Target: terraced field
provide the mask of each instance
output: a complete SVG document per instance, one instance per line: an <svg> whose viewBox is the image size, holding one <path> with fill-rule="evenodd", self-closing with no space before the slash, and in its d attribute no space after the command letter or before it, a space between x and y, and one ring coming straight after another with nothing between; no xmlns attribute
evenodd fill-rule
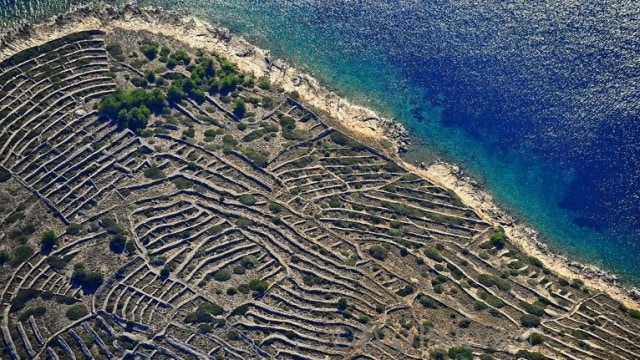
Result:
<svg viewBox="0 0 640 360"><path fill-rule="evenodd" d="M79 359L84 358L354 359L493 358L640 359L640 313L625 308L604 294L584 288L580 281L560 278L513 247L500 229L484 221L451 192L403 169L393 158L336 130L329 119L298 102L296 93L287 93L267 80L239 72L227 59L149 33L95 31L76 33L16 55L0 63L0 261L2 353L5 358ZM128 98L129 107L110 115L108 101ZM140 98L155 95L154 108Z"/></svg>

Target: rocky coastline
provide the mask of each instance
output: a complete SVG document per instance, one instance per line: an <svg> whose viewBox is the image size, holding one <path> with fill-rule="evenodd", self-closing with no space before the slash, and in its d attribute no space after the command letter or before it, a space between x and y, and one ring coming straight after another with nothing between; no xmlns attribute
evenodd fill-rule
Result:
<svg viewBox="0 0 640 360"><path fill-rule="evenodd" d="M640 288L625 288L618 275L604 270L595 265L572 260L565 256L555 252L545 243L539 239L539 233L495 204L492 195L471 177L467 176L459 166L440 161L433 164L418 168L409 164L414 171L444 186L453 190L460 196L464 203L472 207L485 219L504 228L511 241L526 254L539 258L549 268L560 275L570 279L580 279L589 287L597 291L605 292L628 307L639 308L640 294Z"/></svg>
<svg viewBox="0 0 640 360"><path fill-rule="evenodd" d="M24 23L0 35L0 61L22 50L44 42L61 34L114 24L127 29L162 33L179 39L194 47L201 47L221 52L237 63L243 71L251 72L258 76L265 76L288 92L296 91L304 101L335 119L336 124L362 140L370 140L380 145L383 140L393 148L385 149L388 155L396 155L407 151L410 146L410 136L406 128L396 120L382 118L371 110L351 103L336 93L324 87L311 75L301 72L283 60L272 58L269 51L256 46L225 28L202 21L182 12L168 12L158 8L140 7L128 4L122 7L101 4L97 5L78 6L68 13L56 16L39 25ZM540 241L536 231L528 227L496 205L491 195L456 165L440 162L418 166L402 161L406 168L456 192L468 206L472 207L487 220L496 225L502 226L513 242L527 254L538 257L551 269L563 276L582 279L589 287L607 293L628 307L639 308L640 289L625 289L618 276L607 272L594 265L583 264L552 252L548 245Z"/></svg>

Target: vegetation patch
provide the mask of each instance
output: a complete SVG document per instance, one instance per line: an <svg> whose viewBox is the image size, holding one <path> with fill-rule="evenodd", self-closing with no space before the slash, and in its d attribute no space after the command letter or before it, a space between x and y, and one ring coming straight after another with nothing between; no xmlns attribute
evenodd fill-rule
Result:
<svg viewBox="0 0 640 360"><path fill-rule="evenodd" d="M78 320L89 314L89 312L86 306L82 304L78 304L72 306L68 308L66 312L66 316L69 320L73 321Z"/></svg>
<svg viewBox="0 0 640 360"><path fill-rule="evenodd" d="M118 89L113 93L102 98L99 107L100 115L105 117L116 123L121 130L127 128L137 133L145 129L149 118L152 113L158 115L167 107L166 96L162 90L156 89L149 91L143 89L135 88L133 89Z"/></svg>

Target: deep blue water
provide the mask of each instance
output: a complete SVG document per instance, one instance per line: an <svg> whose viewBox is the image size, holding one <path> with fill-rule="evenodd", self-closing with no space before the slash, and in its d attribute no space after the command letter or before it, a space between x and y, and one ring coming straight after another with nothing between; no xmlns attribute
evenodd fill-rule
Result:
<svg viewBox="0 0 640 360"><path fill-rule="evenodd" d="M640 282L640 165L640 120L640 3L621 0L581 2L560 0L531 2L482 1L355 1L341 0L255 1L185 0L179 3L171 1L145 1L157 5L185 8L202 17L219 22L311 72L325 84L349 98L405 123L414 133L414 149L406 157L410 160L443 158L460 164L494 194L498 201L542 233L552 246L578 259L586 259L614 270L632 282ZM55 2L55 11L83 1L0 1L0 17L43 15Z"/></svg>

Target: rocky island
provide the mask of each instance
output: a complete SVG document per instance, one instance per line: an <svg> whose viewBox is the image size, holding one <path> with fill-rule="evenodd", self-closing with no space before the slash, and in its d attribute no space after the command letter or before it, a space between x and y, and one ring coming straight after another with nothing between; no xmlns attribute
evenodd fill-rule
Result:
<svg viewBox="0 0 640 360"><path fill-rule="evenodd" d="M135 8L90 7L56 18L53 23L27 28L4 39L0 51L0 209L1 355L13 359L145 358L284 359L640 359L640 314L637 303L619 287L563 270L552 257L535 257L516 223L496 220L470 187L441 163L421 170L403 162L396 153L408 145L403 127L342 99L307 76L219 27L169 13Z"/></svg>

